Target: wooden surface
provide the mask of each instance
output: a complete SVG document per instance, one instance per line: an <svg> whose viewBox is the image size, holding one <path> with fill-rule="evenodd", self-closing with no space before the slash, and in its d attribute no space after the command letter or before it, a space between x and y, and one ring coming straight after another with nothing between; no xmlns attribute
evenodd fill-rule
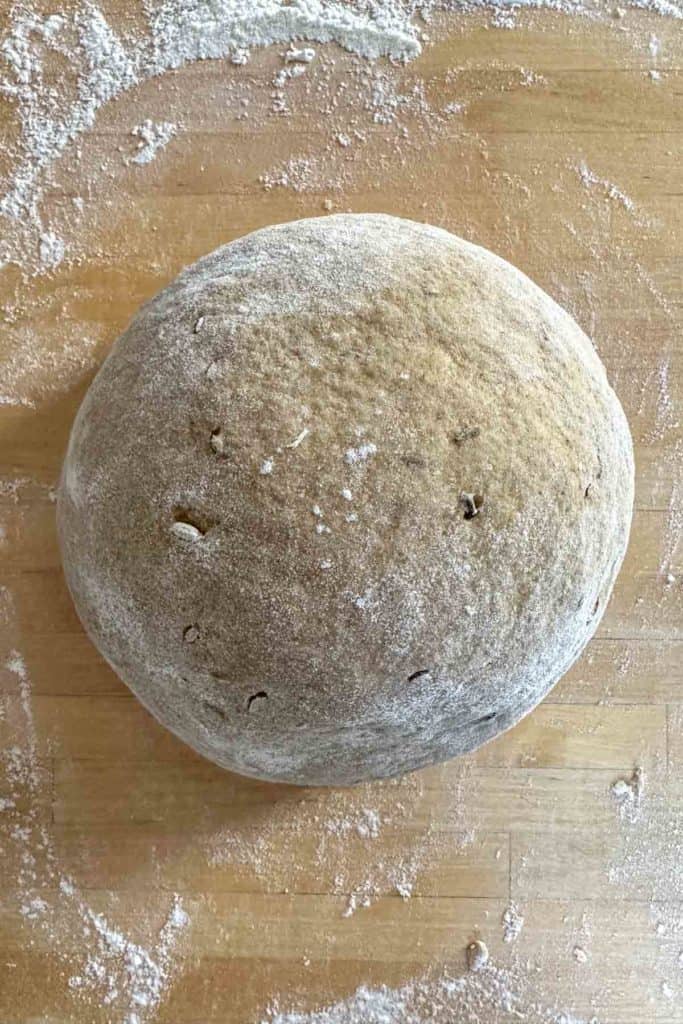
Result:
<svg viewBox="0 0 683 1024"><path fill-rule="evenodd" d="M475 935L485 939L495 964L511 966L543 1004L611 1024L683 1023L683 763L683 635L681 279L682 91L680 23L632 13L623 22L628 30L543 13L512 31L494 30L475 17L438 40L401 73L405 94L421 79L432 110L464 99L464 113L436 121L407 111L398 124L379 124L343 96L326 116L313 89L316 67L289 88L291 117L269 114L269 78L281 62L275 53L256 54L246 71L218 62L197 64L143 85L103 110L92 132L61 161L45 209L66 218L73 196L85 197L84 215L72 234L76 261L26 281L11 267L0 276L0 302L7 316L0 337L4 366L27 405L0 407L0 494L3 663L13 650L23 655L32 692L10 668L1 674L0 746L26 743L26 705L33 714L39 782L28 794L32 828L45 824L51 849L34 848L32 866L58 910L51 931L22 915L17 895L26 850L3 831L0 879L0 1019L3 1023L124 1021L124 1012L79 995L68 983L87 945L74 905L56 895L59 877L70 877L88 904L148 948L177 892L190 918L159 1003L140 1018L172 1024L247 1024L261 1019L271 999L308 1009L348 996L360 984L395 986L442 963L464 970L464 947ZM199 758L156 724L103 663L81 630L64 585L56 546L52 494L73 416L97 364L136 308L186 264L212 247L264 224L323 213L328 209L389 211L443 225L510 259L571 310L594 339L631 422L637 461L636 507L628 556L599 633L577 665L529 719L467 760L417 774L404 782L334 795L260 784L228 775ZM111 153L130 151L130 128L144 117L178 120L185 127L147 168L111 161ZM316 158L316 176L309 191L263 186L258 177L301 155ZM609 787L639 765L647 775L639 822L622 821ZM382 819L377 837L335 839L335 821L354 821L369 807ZM255 83L249 119L240 121L222 93L243 74ZM389 867L406 863L419 859L409 900L392 889ZM501 915L513 900L525 923L516 941L504 943ZM345 917L348 891L376 882L372 905ZM337 59L326 89L358 67L352 58L318 46ZM333 138L353 122L366 137L345 150ZM650 78L649 34L660 39L659 82ZM488 1024L500 1011L484 1005L472 1019Z"/></svg>

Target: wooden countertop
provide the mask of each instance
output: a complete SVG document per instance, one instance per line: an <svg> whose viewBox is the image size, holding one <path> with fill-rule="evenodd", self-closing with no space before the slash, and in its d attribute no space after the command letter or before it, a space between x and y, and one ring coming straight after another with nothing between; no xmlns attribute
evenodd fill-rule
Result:
<svg viewBox="0 0 683 1024"><path fill-rule="evenodd" d="M482 17L460 20L402 70L398 119L387 124L358 109L361 84L336 93L336 85L362 79L364 62L319 45L316 60L334 56L321 91L316 64L288 87L290 117L273 115L268 83L281 61L276 52L255 53L246 69L221 62L194 64L140 86L103 109L90 133L59 162L44 209L70 229L68 259L53 272L23 280L13 266L1 273L0 391L24 403L0 406L0 570L4 669L0 675L0 797L14 803L0 812L0 1020L5 1024L123 1021L169 1024L247 1024L261 1020L270 1003L310 1010L349 996L360 984L398 986L444 964L461 973L467 942L482 937L526 1021L555 1021L560 1011L615 1024L683 1022L683 635L681 279L683 39L679 22L633 12L614 24L545 13L523 18L514 30L494 29ZM331 210L387 211L442 225L509 258L571 311L595 341L631 423L637 458L636 508L629 552L609 609L588 651L542 705L518 727L466 759L389 784L335 793L265 785L229 775L199 758L154 722L102 661L84 636L65 589L55 538L53 492L71 422L96 365L139 304L201 253L261 225ZM181 123L177 136L147 167L130 164L131 126L148 117ZM161 973L145 1008L126 979L133 943L149 953ZM456 1019L484 1024L512 1019L491 993L462 1007ZM609 788L639 767L645 772L640 805L620 809ZM525 922L508 943L502 916L512 902ZM250 105L240 107L240 74L251 81ZM124 936L116 957L103 920ZM88 957L104 966L105 979L88 977ZM159 931L174 905L182 908L160 939ZM289 187L273 184L289 160ZM11 136L14 122L8 106L0 111ZM349 147L335 139L339 131L353 133Z"/></svg>

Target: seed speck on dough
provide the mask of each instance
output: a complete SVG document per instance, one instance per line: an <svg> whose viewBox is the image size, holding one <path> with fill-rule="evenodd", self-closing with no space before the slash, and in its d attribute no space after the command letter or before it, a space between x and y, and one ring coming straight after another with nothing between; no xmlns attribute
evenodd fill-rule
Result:
<svg viewBox="0 0 683 1024"><path fill-rule="evenodd" d="M286 444L285 448L292 449L296 449L310 433L309 428L304 428L291 443Z"/></svg>
<svg viewBox="0 0 683 1024"><path fill-rule="evenodd" d="M190 523L182 521L175 521L171 527L171 531L174 535L183 540L189 542L195 542L202 538L203 534L201 530L197 527Z"/></svg>

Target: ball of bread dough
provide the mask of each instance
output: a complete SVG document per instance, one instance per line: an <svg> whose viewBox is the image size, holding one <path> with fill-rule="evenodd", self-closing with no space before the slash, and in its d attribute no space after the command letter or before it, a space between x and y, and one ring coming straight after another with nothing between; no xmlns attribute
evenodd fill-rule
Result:
<svg viewBox="0 0 683 1024"><path fill-rule="evenodd" d="M471 750L517 722L536 705L581 652L603 613L627 543L633 498L633 454L628 425L597 355L577 324L523 274L489 252L437 228L383 215L339 215L269 227L222 247L191 266L139 311L102 366L77 414L63 471L57 514L65 571L80 617L99 650L149 710L170 729L213 762L247 775L302 784L344 784L406 772Z"/></svg>

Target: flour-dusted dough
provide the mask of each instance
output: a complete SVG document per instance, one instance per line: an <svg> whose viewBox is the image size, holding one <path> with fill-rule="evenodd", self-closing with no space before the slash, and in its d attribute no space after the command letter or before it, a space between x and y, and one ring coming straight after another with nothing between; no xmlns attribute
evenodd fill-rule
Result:
<svg viewBox="0 0 683 1024"><path fill-rule="evenodd" d="M343 784L405 772L471 750L515 723L536 705L577 656L599 623L626 547L633 499L633 450L626 420L590 342L571 318L521 273L489 252L437 228L381 215L339 215L265 228L219 249L191 266L138 313L101 368L78 413L64 466L58 512L65 571L79 614L99 650L157 718L209 759L243 774L304 784Z"/></svg>

